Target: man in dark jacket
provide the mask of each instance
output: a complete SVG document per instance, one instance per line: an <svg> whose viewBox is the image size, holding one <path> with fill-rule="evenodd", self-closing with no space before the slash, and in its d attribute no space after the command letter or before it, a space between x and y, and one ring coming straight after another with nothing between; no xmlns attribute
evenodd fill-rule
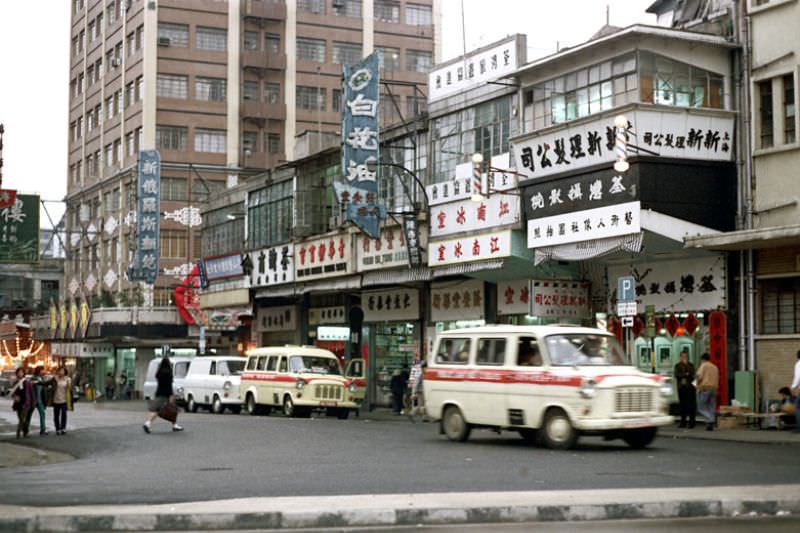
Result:
<svg viewBox="0 0 800 533"><path fill-rule="evenodd" d="M408 366L404 364L403 371L395 370L390 382L390 386L392 397L393 415L400 415L402 411L403 407L407 384L409 375Z"/></svg>
<svg viewBox="0 0 800 533"><path fill-rule="evenodd" d="M674 377L676 382L679 400L680 416L680 422L679 427L683 428L687 426L687 418L689 419L688 427L692 429L695 425L696 409L696 393L695 388L692 382L695 376L695 370L692 364L688 359L688 348L684 348L680 355L680 361L674 366Z"/></svg>

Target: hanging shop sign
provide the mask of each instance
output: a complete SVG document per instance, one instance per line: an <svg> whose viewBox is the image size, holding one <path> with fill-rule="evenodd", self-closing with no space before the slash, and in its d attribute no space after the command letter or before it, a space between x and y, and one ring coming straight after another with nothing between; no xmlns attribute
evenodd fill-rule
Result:
<svg viewBox="0 0 800 533"><path fill-rule="evenodd" d="M529 314L530 293L529 280L515 280L513 281L502 281L497 283L497 315L510 315Z"/></svg>
<svg viewBox="0 0 800 533"><path fill-rule="evenodd" d="M295 306L279 306L277 307L261 307L257 309L256 324L256 329L261 332L280 331L293 331L297 329L297 310Z"/></svg>
<svg viewBox="0 0 800 533"><path fill-rule="evenodd" d="M203 269L207 283L244 276L244 272L242 264L242 258L239 252L203 258Z"/></svg>
<svg viewBox="0 0 800 533"><path fill-rule="evenodd" d="M703 115L693 110L673 112L644 110L632 110L625 115L628 120L628 155L636 155L635 145L649 150L643 154L672 158L719 161L730 161L732 157L734 123L732 117ZM586 123L564 127L555 132L533 136L513 142L514 161L517 170L531 178L537 178L605 163L612 165L615 160L614 148L615 136L613 117L604 118Z"/></svg>
<svg viewBox="0 0 800 533"><path fill-rule="evenodd" d="M399 288L388 290L363 292L361 298L365 322L415 321L419 319L419 293L417 289Z"/></svg>
<svg viewBox="0 0 800 533"><path fill-rule="evenodd" d="M106 358L114 356L114 345L109 343L101 343L69 342L65 343L59 342L51 343L51 355L57 357L92 358Z"/></svg>
<svg viewBox="0 0 800 533"><path fill-rule="evenodd" d="M727 373L727 318L725 313L721 311L715 311L709 314L709 349L710 361L719 369L719 385L717 389L717 405L723 405L727 404L728 394L727 390L728 386Z"/></svg>
<svg viewBox="0 0 800 533"><path fill-rule="evenodd" d="M233 307L229 308L220 308L204 310L199 315L198 325L205 327L207 331L230 331L235 330L241 325L240 316L249 316L252 312L249 307Z"/></svg>
<svg viewBox="0 0 800 533"><path fill-rule="evenodd" d="M78 327L79 316L77 299L71 299L69 306L69 337L75 338Z"/></svg>
<svg viewBox="0 0 800 533"><path fill-rule="evenodd" d="M592 172L541 183L537 182L523 190L523 199L526 218L531 219L563 214L634 201L639 199L639 165L634 165L625 173L617 173L611 169Z"/></svg>
<svg viewBox="0 0 800 533"><path fill-rule="evenodd" d="M500 227L518 224L520 220L520 196L496 193L486 197L482 202L476 202L469 200L461 200L431 208L431 237L441 237L463 232L471 232L494 229Z"/></svg>
<svg viewBox="0 0 800 533"><path fill-rule="evenodd" d="M408 241L404 233L405 229L398 226L385 226L381 228L379 239L374 239L363 233L357 234L355 238L357 271L361 272L386 268L403 267L409 267L408 249L406 245ZM420 232L418 226L414 236L417 248L424 245L420 242L420 238L427 243L426 232Z"/></svg>
<svg viewBox="0 0 800 533"><path fill-rule="evenodd" d="M316 279L339 276L353 273L352 248L352 238L350 234L343 232L295 244L295 280L301 282Z"/></svg>
<svg viewBox="0 0 800 533"><path fill-rule="evenodd" d="M585 281L561 280L531 280L529 290L531 294L529 312L530 316L544 317L581 319L591 317L590 283Z"/></svg>
<svg viewBox="0 0 800 533"><path fill-rule="evenodd" d="M346 341L350 339L350 328L346 327L328 326L321 326L317 328L316 335L316 339L320 341Z"/></svg>
<svg viewBox="0 0 800 533"><path fill-rule="evenodd" d="M289 283L293 283L295 274L294 261L294 243L285 244L262 249L255 251L252 255L254 264L251 275L251 286L255 287L259 287Z"/></svg>
<svg viewBox="0 0 800 533"><path fill-rule="evenodd" d="M403 217L403 233L407 244L408 266L413 269L421 267L424 263L424 253L425 245L422 240L427 241L427 232L422 229L415 215Z"/></svg>
<svg viewBox="0 0 800 533"><path fill-rule="evenodd" d="M609 265L608 270L609 279L614 280L623 276L633 276L635 280L635 291L638 304L638 312L642 312L650 304L659 312L680 312L709 310L726 307L726 263L723 255L708 256L656 262L638 263L630 265ZM617 298L616 290L611 293L611 306Z"/></svg>
<svg viewBox="0 0 800 533"><path fill-rule="evenodd" d="M59 315L59 338L65 338L68 329L69 313L68 315L67 301L61 300L58 311Z"/></svg>
<svg viewBox="0 0 800 533"><path fill-rule="evenodd" d="M431 302L431 322L439 322L465 320L479 320L484 318L484 284L482 280L468 280L460 282L445 282L438 284L432 284L430 292Z"/></svg>
<svg viewBox="0 0 800 533"><path fill-rule="evenodd" d="M509 257L512 253L512 230L508 229L480 235L463 237L429 243L428 250L428 265L432 267L496 258Z"/></svg>
<svg viewBox="0 0 800 533"><path fill-rule="evenodd" d="M51 299L49 307L49 326L50 334L51 338L56 338L57 332L59 325L59 319L58 308L55 302Z"/></svg>
<svg viewBox="0 0 800 533"><path fill-rule="evenodd" d="M346 323L346 315L344 306L333 306L331 307L325 307L309 308L308 313L308 321L309 325L331 324L342 324Z"/></svg>
<svg viewBox="0 0 800 533"><path fill-rule="evenodd" d="M140 150L139 155L136 222L137 226L134 258L129 269L128 277L132 281L143 281L149 284L154 284L158 276L159 264L160 195L160 156L158 150Z"/></svg>
<svg viewBox="0 0 800 533"><path fill-rule="evenodd" d="M428 101L434 101L484 84L488 81L510 76L517 70L519 56L517 52L517 37L515 36L485 50L457 58L431 71L428 76Z"/></svg>
<svg viewBox="0 0 800 533"><path fill-rule="evenodd" d="M469 200L473 193L472 189L473 181L473 163L463 163L456 165L454 179L436 183L426 186L426 194L430 206L462 200ZM515 175L501 170L510 168L510 154L506 152L492 157L489 164L490 170L487 177L488 185L491 193L507 191L517 188L518 183Z"/></svg>
<svg viewBox="0 0 800 533"><path fill-rule="evenodd" d="M81 301L78 312L79 314L79 326L81 337L86 338L89 324L91 319L91 310L88 302L85 296L86 295L82 295Z"/></svg>
<svg viewBox="0 0 800 533"><path fill-rule="evenodd" d="M11 204L0 208L0 263L36 263L39 258L39 209L40 199L38 195L32 195L16 194Z"/></svg>
<svg viewBox="0 0 800 533"><path fill-rule="evenodd" d="M640 219L640 202L637 201L576 212L528 220L528 248L536 248L620 236L639 232L641 228Z"/></svg>

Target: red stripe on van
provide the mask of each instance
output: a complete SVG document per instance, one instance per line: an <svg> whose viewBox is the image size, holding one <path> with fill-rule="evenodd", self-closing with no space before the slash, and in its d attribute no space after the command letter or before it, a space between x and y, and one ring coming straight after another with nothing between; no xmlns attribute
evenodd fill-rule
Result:
<svg viewBox="0 0 800 533"><path fill-rule="evenodd" d="M283 374L279 374L262 372L244 372L241 376L242 380L258 381L277 382L295 383L298 379L302 379L307 383L311 383L315 381L320 381L329 380L333 378L337 378L344 379L339 376L335 376L312 378L303 378L295 377ZM346 384L346 380L342 380L342 384Z"/></svg>
<svg viewBox="0 0 800 533"><path fill-rule="evenodd" d="M437 381L464 382L478 382L510 384L554 385L574 387L579 387L582 382L581 376L560 376L547 370L537 371L502 370L465 369L453 368L443 369L439 368L433 369L428 368L424 373L424 380Z"/></svg>

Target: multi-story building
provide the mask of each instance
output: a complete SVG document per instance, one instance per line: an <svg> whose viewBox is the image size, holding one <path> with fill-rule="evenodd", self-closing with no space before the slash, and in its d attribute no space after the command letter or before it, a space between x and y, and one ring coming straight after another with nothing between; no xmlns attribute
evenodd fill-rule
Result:
<svg viewBox="0 0 800 533"><path fill-rule="evenodd" d="M82 292L101 297L104 308L144 306L155 309L146 325L115 312L95 311L90 334L129 348L150 346L144 357L160 344L187 345L189 332L173 307L173 290L201 254L200 233L201 211L212 196L241 179L295 158L295 137L304 132L337 132L340 128L342 64L354 62L374 50L382 51L383 121L388 124L411 112L416 115L424 104L425 75L436 57L434 30L439 20L436 0L196 0L73 0L71 23L67 224L66 298L73 298ZM126 274L135 246L135 208L138 152L143 149L159 149L161 157L160 275L154 286L128 283ZM119 371L124 366L111 358L108 363Z"/></svg>

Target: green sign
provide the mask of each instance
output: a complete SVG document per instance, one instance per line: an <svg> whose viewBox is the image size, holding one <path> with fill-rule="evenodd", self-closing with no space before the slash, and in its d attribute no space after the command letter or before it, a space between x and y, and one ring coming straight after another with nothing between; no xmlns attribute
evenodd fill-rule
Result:
<svg viewBox="0 0 800 533"><path fill-rule="evenodd" d="M645 310L646 318L646 336L650 338L654 338L656 334L655 305L647 305Z"/></svg>
<svg viewBox="0 0 800 533"><path fill-rule="evenodd" d="M38 261L39 257L39 195L23 195L17 194L14 204L0 210L0 263L34 263Z"/></svg>

